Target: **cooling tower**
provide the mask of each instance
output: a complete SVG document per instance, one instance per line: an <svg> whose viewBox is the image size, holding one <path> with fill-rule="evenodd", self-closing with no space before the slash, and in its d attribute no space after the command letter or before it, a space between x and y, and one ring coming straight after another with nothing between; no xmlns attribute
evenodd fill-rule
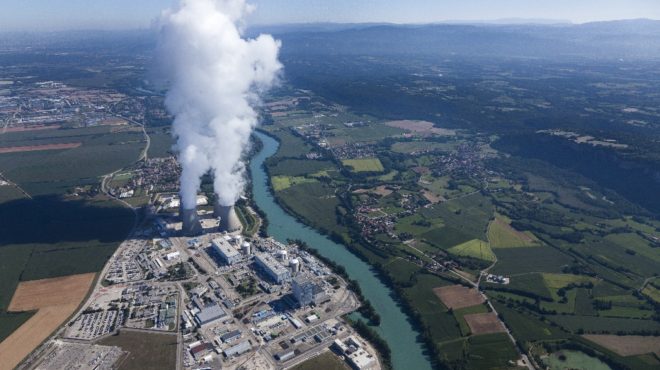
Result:
<svg viewBox="0 0 660 370"><path fill-rule="evenodd" d="M182 219L182 233L187 236L193 236L201 234L203 230L197 214L196 209L183 209L181 206L180 210L180 214Z"/></svg>
<svg viewBox="0 0 660 370"><path fill-rule="evenodd" d="M233 205L229 206L225 206L220 204L216 202L214 208L214 216L220 218L219 230L229 232L240 230L242 227L241 223L236 213Z"/></svg>

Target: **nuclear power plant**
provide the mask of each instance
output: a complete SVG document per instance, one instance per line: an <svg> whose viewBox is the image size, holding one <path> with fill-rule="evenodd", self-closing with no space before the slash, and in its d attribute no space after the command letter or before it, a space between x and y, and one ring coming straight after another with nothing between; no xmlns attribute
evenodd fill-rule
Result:
<svg viewBox="0 0 660 370"><path fill-rule="evenodd" d="M241 229L242 225L236 214L235 209L233 205L229 206L221 205L216 201L214 208L214 216L220 219L219 231L233 232Z"/></svg>

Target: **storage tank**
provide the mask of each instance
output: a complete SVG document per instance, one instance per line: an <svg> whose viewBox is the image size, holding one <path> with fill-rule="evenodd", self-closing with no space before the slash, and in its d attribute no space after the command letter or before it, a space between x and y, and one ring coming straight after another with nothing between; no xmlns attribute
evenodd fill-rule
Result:
<svg viewBox="0 0 660 370"><path fill-rule="evenodd" d="M279 251L278 252L278 256L282 261L286 261L288 256L288 254L287 250L283 249Z"/></svg>
<svg viewBox="0 0 660 370"><path fill-rule="evenodd" d="M243 242L241 246L242 253L247 256L247 255L251 255L251 245L250 243L246 241L247 242Z"/></svg>
<svg viewBox="0 0 660 370"><path fill-rule="evenodd" d="M300 270L301 267L300 260L296 258L294 258L290 260L289 264L292 274L297 274Z"/></svg>

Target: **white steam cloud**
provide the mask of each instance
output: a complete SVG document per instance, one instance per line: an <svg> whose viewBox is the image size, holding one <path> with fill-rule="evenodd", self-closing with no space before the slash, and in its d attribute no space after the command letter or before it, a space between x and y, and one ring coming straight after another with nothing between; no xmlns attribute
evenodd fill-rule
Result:
<svg viewBox="0 0 660 370"><path fill-rule="evenodd" d="M244 165L242 158L252 131L257 124L257 114L253 107L258 103L259 94L270 87L274 82L282 66L277 59L280 43L268 35L261 35L255 39L244 39L239 28L244 16L253 8L243 0L181 0L178 7L164 11L160 20L159 52L158 56L164 74L171 84L164 103L174 116L173 133L177 139L178 159L182 166L181 185L181 199L184 209L193 209L196 204L196 195L203 175L210 170L214 173L214 188L219 201L222 205L233 205L240 195L244 185Z"/></svg>

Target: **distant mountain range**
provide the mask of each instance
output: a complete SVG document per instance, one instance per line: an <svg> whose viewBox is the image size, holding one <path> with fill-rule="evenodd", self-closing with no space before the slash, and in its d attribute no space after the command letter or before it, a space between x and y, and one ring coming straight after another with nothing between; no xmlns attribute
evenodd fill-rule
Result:
<svg viewBox="0 0 660 370"><path fill-rule="evenodd" d="M283 54L385 55L437 55L534 58L587 58L610 59L660 59L660 21L643 19L578 24L545 22L545 24L530 24L521 19L515 24L506 24L493 23L402 25L390 24L299 24L256 27L247 31L250 36L263 32L272 33L283 41Z"/></svg>
<svg viewBox="0 0 660 370"><path fill-rule="evenodd" d="M393 55L402 56L409 55L439 57L445 56L564 59L635 60L660 60L660 21L645 19L626 20L575 24L552 20L534 20L516 19L465 23L445 23L414 25L404 25L381 23L344 24L326 23L295 24L253 27L246 30L246 35L254 36L260 33L270 33L283 41L282 55L288 55ZM137 30L133 31L82 31L39 33L18 32L14 33L0 33L0 51L29 47L38 50L56 49L60 51L95 48L111 48L116 51L147 50L155 45L156 36L154 30Z"/></svg>

